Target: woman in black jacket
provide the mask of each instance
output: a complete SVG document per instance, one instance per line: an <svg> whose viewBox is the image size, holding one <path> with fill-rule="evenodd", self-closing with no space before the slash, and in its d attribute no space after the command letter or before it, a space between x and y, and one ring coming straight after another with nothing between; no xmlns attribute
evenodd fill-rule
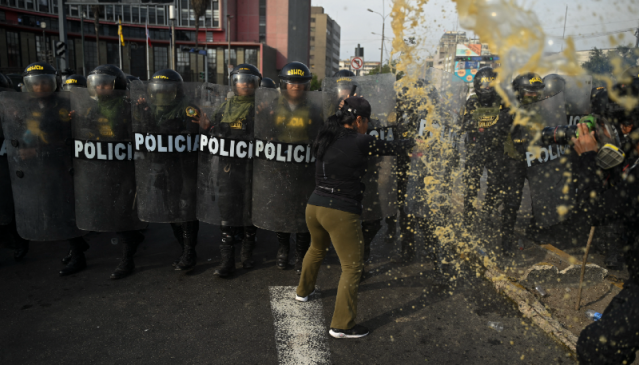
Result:
<svg viewBox="0 0 639 365"><path fill-rule="evenodd" d="M336 304L329 334L336 338L358 338L368 335L368 329L355 323L357 308L357 293L363 266L364 245L361 227L362 199L365 187L361 180L366 171L368 156L391 154L397 151L412 147L412 141L387 142L366 134L372 106L362 97L349 97L335 115L329 118L320 131L313 145L313 152L316 158L316 187L308 202L306 210L306 222L311 235L311 246L304 258L300 282L297 290L296 301L307 302L314 289L319 269L331 241L340 259L342 271L337 293Z"/></svg>

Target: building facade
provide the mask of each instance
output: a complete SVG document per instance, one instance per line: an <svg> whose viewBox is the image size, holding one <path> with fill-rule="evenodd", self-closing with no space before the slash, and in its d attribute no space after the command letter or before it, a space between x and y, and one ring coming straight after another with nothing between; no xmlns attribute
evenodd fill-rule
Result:
<svg viewBox="0 0 639 365"><path fill-rule="evenodd" d="M339 69L340 44L341 28L329 15L324 13L324 7L311 7L310 60L310 68L313 74L317 76L318 80L322 80L327 76L333 76Z"/></svg>
<svg viewBox="0 0 639 365"><path fill-rule="evenodd" d="M359 70L359 75L363 76L368 74L370 71L375 69L379 70L379 67L380 63L378 62L365 61L363 66L361 70ZM340 70L344 69L349 70L357 74L357 70L354 70L351 66L351 61L352 60L349 59L345 60L340 60L339 63L339 68Z"/></svg>
<svg viewBox="0 0 639 365"><path fill-rule="evenodd" d="M201 81L205 68L204 56L179 50L182 46L195 47L196 39L200 49L206 49L209 82L228 84L228 67L247 62L258 67L266 77L276 78L278 71L289 61L296 60L308 63L310 20L310 0L208 0L205 13L199 20L199 31L195 31L196 19L189 0L162 1L124 0L112 3L92 0L66 0L64 8L66 12L67 52L64 56L71 73L83 74L83 64L86 74L99 64L121 64L117 20L122 19L125 44L122 48L122 70L127 73L147 80L147 60L146 29L147 23L152 46L148 50L149 74L171 66L169 5L174 4L176 11L175 27L176 55L176 69L186 81ZM7 52L0 52L0 71L4 73L21 73L27 64L38 61L48 61L57 67L60 63L53 56L53 46L59 39L58 0L0 0L0 48ZM99 10L97 27L94 12L97 6ZM281 30L280 21L289 26ZM200 58L196 69L196 56ZM97 44L96 29L100 39ZM47 28L40 28L43 21Z"/></svg>

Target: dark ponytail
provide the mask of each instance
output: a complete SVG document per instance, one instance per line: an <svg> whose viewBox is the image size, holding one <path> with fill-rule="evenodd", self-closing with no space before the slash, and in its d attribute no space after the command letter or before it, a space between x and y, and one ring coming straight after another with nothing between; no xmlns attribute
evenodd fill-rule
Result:
<svg viewBox="0 0 639 365"><path fill-rule="evenodd" d="M322 160L327 150L346 130L343 125L346 124L351 125L358 117L350 111L338 110L335 115L329 117L322 126L312 146L312 152L317 160Z"/></svg>

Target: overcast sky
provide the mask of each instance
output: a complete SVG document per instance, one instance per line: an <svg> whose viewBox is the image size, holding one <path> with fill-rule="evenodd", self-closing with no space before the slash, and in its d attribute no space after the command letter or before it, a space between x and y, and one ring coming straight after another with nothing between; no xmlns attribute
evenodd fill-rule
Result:
<svg viewBox="0 0 639 365"><path fill-rule="evenodd" d="M566 25L566 35L587 36L620 30L639 27L639 14L636 0L545 0L527 1L517 0L518 3L535 12L547 36L561 38L563 30L566 6L568 6L568 15ZM381 37L370 33L382 34L382 19L379 15L368 12L367 7L379 13L389 14L392 6L390 0L312 0L312 6L323 6L326 13L339 23L341 30L341 59L353 57L355 47L359 42L365 49L365 60L378 61L380 57L380 49ZM458 25L454 2L448 0L431 0L426 6L426 12L429 23L426 33L427 41L425 53L432 52L444 31L464 30ZM594 47L603 48L611 47L609 36L602 36L575 39L577 50L588 50ZM635 45L636 38L632 31L624 33L623 43ZM391 17L386 17L385 37L390 38L394 37L390 27ZM556 42L550 50L560 51L560 42ZM390 46L390 41L386 41L385 48ZM384 60L388 59L388 53L385 51Z"/></svg>

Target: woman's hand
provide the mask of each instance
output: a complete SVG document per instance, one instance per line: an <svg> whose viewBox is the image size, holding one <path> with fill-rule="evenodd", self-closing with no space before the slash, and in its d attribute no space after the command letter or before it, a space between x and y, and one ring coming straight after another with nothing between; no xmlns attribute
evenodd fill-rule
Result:
<svg viewBox="0 0 639 365"><path fill-rule="evenodd" d="M574 145L573 147L578 154L580 155L586 152L594 151L594 152L598 151L598 146L594 131L590 131L585 123L578 124L579 138L571 138Z"/></svg>

